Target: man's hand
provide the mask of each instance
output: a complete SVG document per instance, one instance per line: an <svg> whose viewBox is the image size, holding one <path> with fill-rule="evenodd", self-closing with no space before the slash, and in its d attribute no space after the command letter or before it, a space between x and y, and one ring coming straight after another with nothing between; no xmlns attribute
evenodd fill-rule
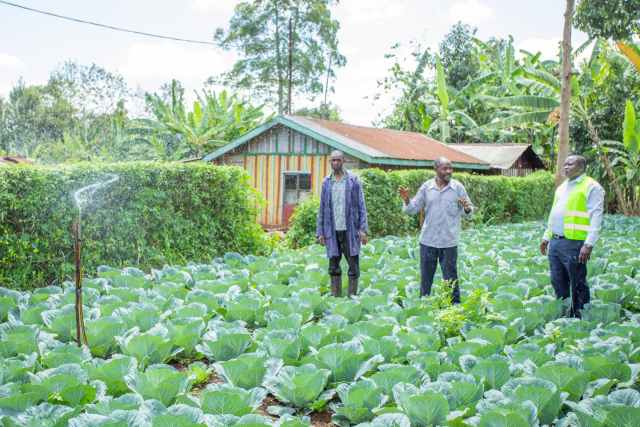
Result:
<svg viewBox="0 0 640 427"><path fill-rule="evenodd" d="M543 240L540 244L540 251L542 255L547 255L547 251L549 243L549 241L545 240Z"/></svg>
<svg viewBox="0 0 640 427"><path fill-rule="evenodd" d="M408 204L410 199L409 190L405 187L400 187L398 190L400 196L405 203Z"/></svg>
<svg viewBox="0 0 640 427"><path fill-rule="evenodd" d="M592 250L592 246L585 244L584 244L581 249L578 258L579 263L586 264L587 262L590 258Z"/></svg>
<svg viewBox="0 0 640 427"><path fill-rule="evenodd" d="M368 238L367 234L363 231L360 231L359 234L360 240L363 245L366 245L368 242Z"/></svg>
<svg viewBox="0 0 640 427"><path fill-rule="evenodd" d="M322 245L323 246L327 245L326 244L326 240L324 236L319 236L318 239L318 243Z"/></svg>
<svg viewBox="0 0 640 427"><path fill-rule="evenodd" d="M461 197L459 198L458 199L458 204L464 209L465 213L469 213L471 210L471 205L470 201L467 198Z"/></svg>

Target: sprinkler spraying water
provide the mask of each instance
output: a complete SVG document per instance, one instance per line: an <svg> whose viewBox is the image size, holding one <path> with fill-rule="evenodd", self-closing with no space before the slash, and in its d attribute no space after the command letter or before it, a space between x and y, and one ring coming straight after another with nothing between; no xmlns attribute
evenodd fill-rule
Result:
<svg viewBox="0 0 640 427"><path fill-rule="evenodd" d="M84 324L82 293L81 251L81 232L82 210L86 207L97 190L107 186L117 181L119 177L113 174L108 174L106 180L86 186L74 192L74 200L75 204L78 209L78 217L74 222L72 228L74 243L75 271L75 304L76 326L76 335L78 346L88 345Z"/></svg>

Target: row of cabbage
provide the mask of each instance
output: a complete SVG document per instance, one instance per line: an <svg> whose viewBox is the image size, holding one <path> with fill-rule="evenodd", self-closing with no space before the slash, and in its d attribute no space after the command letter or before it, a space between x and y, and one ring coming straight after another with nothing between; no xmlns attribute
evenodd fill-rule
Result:
<svg viewBox="0 0 640 427"><path fill-rule="evenodd" d="M75 345L74 289L70 283L24 292L0 289L0 422L7 426L158 426L309 425L312 412L329 409L338 425L385 426L391 425L512 426L560 425L569 426L633 426L640 420L640 395L637 382L640 365L640 315L635 314L640 298L639 220L610 216L589 270L593 298L580 319L564 318L569 307L552 297L546 259L535 251L541 224L498 226L466 231L460 249L460 270L464 304L454 307L443 300L444 284L439 283L434 297L418 299L418 251L414 239L387 238L375 240L362 250L362 290L356 298L333 298L326 293L326 261L321 247L279 252L267 257L228 255L209 264L162 268L148 274L133 268L101 268L96 278L84 280L84 310L89 347Z"/></svg>

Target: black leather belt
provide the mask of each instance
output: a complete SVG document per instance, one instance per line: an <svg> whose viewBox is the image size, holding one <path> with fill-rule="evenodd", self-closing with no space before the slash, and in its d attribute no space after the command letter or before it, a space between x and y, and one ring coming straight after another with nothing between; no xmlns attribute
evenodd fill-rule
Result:
<svg viewBox="0 0 640 427"><path fill-rule="evenodd" d="M553 234L552 235L552 239L565 239L565 237L563 235Z"/></svg>

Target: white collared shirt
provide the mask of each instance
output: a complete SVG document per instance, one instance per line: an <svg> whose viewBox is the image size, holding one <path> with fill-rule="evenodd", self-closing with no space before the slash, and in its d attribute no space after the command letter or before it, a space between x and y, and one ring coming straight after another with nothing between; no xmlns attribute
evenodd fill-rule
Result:
<svg viewBox="0 0 640 427"><path fill-rule="evenodd" d="M566 206L571 192L579 182L580 183L587 176L583 174L571 180L566 180L556 189L557 199L550 213L548 226L543 239L548 241L552 234L560 235L564 235L564 218L566 211ZM587 201L587 209L590 221L590 225L585 244L594 246L599 237L604 211L604 200L605 192L601 185L594 181L588 188Z"/></svg>

